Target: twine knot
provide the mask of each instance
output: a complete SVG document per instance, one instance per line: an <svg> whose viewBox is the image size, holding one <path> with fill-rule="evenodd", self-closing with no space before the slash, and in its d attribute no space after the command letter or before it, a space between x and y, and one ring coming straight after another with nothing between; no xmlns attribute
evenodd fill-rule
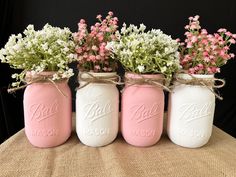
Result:
<svg viewBox="0 0 236 177"><path fill-rule="evenodd" d="M19 87L15 88L10 88L7 90L9 94L10 93L11 93L24 88L34 83L42 83L49 82L53 84L60 93L61 94L66 97L67 97L59 88L56 83L57 82L62 82L67 80L69 79L62 79L55 81L53 79L53 73L47 74L43 73L43 74L38 73L40 74L29 75L31 74L27 75L26 73L25 79L23 81L25 84Z"/></svg>
<svg viewBox="0 0 236 177"><path fill-rule="evenodd" d="M92 83L100 83L111 84L117 85L121 85L125 84L121 82L121 78L117 74L110 76L95 76L91 73L87 72L80 72L78 76L78 80L81 81L85 82L86 83L81 86L77 88L80 89L81 89L88 85Z"/></svg>
<svg viewBox="0 0 236 177"><path fill-rule="evenodd" d="M129 85L128 86L128 87L134 85L150 85L161 88L166 91L171 92L171 90L166 86L162 83L166 82L166 79L164 78L147 78L142 75L137 75L140 77L138 78L131 78L126 76L125 79L125 84Z"/></svg>

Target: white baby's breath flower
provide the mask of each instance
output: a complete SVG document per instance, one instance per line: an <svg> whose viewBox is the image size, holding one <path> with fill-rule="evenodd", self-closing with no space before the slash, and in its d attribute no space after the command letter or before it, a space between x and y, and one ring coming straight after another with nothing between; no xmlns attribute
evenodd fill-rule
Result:
<svg viewBox="0 0 236 177"><path fill-rule="evenodd" d="M19 82L14 82L10 85L12 85L12 87L16 87L19 86Z"/></svg>
<svg viewBox="0 0 236 177"><path fill-rule="evenodd" d="M34 26L31 24L29 25L28 25L26 29L29 31L34 30Z"/></svg>
<svg viewBox="0 0 236 177"><path fill-rule="evenodd" d="M137 68L141 74L143 72L145 68L143 67L145 66L139 65Z"/></svg>
<svg viewBox="0 0 236 177"><path fill-rule="evenodd" d="M77 60L78 56L78 54L76 52L73 56L73 61L76 60Z"/></svg>
<svg viewBox="0 0 236 177"><path fill-rule="evenodd" d="M62 74L62 78L68 78L74 75L74 74L72 69L68 69L67 71Z"/></svg>
<svg viewBox="0 0 236 177"><path fill-rule="evenodd" d="M68 75L73 76L74 74L73 69L69 68L67 71Z"/></svg>
<svg viewBox="0 0 236 177"><path fill-rule="evenodd" d="M0 55L6 55L7 53L6 48L5 50L4 48L0 50Z"/></svg>
<svg viewBox="0 0 236 177"><path fill-rule="evenodd" d="M162 73L164 73L167 69L167 67L165 66L160 68Z"/></svg>
<svg viewBox="0 0 236 177"><path fill-rule="evenodd" d="M13 73L11 77L14 79L18 77L18 74L16 72L14 75Z"/></svg>
<svg viewBox="0 0 236 177"><path fill-rule="evenodd" d="M19 51L20 49L20 45L17 44L13 46L13 48L15 51Z"/></svg>
<svg viewBox="0 0 236 177"><path fill-rule="evenodd" d="M73 59L75 59L75 55L72 53L68 55L68 58Z"/></svg>
<svg viewBox="0 0 236 177"><path fill-rule="evenodd" d="M123 35L126 31L126 23L123 23L123 25L121 29L121 32ZM118 34L120 33L118 32L117 32Z"/></svg>
<svg viewBox="0 0 236 177"><path fill-rule="evenodd" d="M167 61L167 66L170 66L175 63L172 61Z"/></svg>
<svg viewBox="0 0 236 177"><path fill-rule="evenodd" d="M168 53L169 52L169 48L167 47L165 47L164 50L165 53Z"/></svg>
<svg viewBox="0 0 236 177"><path fill-rule="evenodd" d="M68 47L64 47L62 50L63 53L67 53L70 49Z"/></svg>
<svg viewBox="0 0 236 177"><path fill-rule="evenodd" d="M6 62L7 61L4 55L6 55L6 50L5 49L1 49L0 52L0 58L1 62Z"/></svg>
<svg viewBox="0 0 236 177"><path fill-rule="evenodd" d="M68 78L68 76L66 72L65 72L62 74L62 78Z"/></svg>
<svg viewBox="0 0 236 177"><path fill-rule="evenodd" d="M16 53L14 49L13 48L13 47L8 50L8 51L10 55L15 55Z"/></svg>
<svg viewBox="0 0 236 177"><path fill-rule="evenodd" d="M64 45L64 41L63 41L60 39L59 38L56 42L60 45Z"/></svg>
<svg viewBox="0 0 236 177"><path fill-rule="evenodd" d="M41 46L44 51L48 50L48 43L43 43L45 44L41 44Z"/></svg>
<svg viewBox="0 0 236 177"><path fill-rule="evenodd" d="M140 30L143 31L147 28L146 27L144 24L140 24Z"/></svg>
<svg viewBox="0 0 236 177"><path fill-rule="evenodd" d="M43 72L44 71L44 67L40 66L36 66L35 69L35 71L39 73L39 72Z"/></svg>
<svg viewBox="0 0 236 177"><path fill-rule="evenodd" d="M53 55L53 50L52 49L48 49L47 53L48 51L48 54Z"/></svg>
<svg viewBox="0 0 236 177"><path fill-rule="evenodd" d="M105 47L106 49L112 51L113 49L113 44L114 42L112 40L110 43L109 41Z"/></svg>
<svg viewBox="0 0 236 177"><path fill-rule="evenodd" d="M53 77L52 80L59 80L60 78L60 77L56 72L54 75L53 73Z"/></svg>

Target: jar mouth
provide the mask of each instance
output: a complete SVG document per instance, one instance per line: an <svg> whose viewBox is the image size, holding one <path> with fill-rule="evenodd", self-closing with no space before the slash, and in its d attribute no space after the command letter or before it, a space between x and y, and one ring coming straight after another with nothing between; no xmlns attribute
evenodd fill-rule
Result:
<svg viewBox="0 0 236 177"><path fill-rule="evenodd" d="M25 81L28 82L32 82L34 84L39 84L37 83L44 84L51 84L55 83L59 84L64 83L68 83L68 79L66 78L61 78L57 80L54 80L52 79L54 74L58 72L54 71L43 71L39 73L36 73L32 71L27 71L25 77Z"/></svg>
<svg viewBox="0 0 236 177"><path fill-rule="evenodd" d="M118 74L115 72L102 72L98 73L94 72L82 72L80 73L82 78L91 78L91 75L97 77L110 77L115 76Z"/></svg>
<svg viewBox="0 0 236 177"><path fill-rule="evenodd" d="M142 78L154 78L163 79L164 77L164 75L162 74L140 74L134 73L128 72L130 73L126 73L125 76L125 77L129 78L133 78L137 79Z"/></svg>
<svg viewBox="0 0 236 177"><path fill-rule="evenodd" d="M31 77L44 76L51 76L57 72L54 71L43 71L39 73L36 73L32 71L27 71L26 74L27 77Z"/></svg>
<svg viewBox="0 0 236 177"><path fill-rule="evenodd" d="M183 79L187 79L200 78L204 79L204 78L208 79L209 78L214 78L214 74L193 74L179 73L181 74L176 74L176 77Z"/></svg>

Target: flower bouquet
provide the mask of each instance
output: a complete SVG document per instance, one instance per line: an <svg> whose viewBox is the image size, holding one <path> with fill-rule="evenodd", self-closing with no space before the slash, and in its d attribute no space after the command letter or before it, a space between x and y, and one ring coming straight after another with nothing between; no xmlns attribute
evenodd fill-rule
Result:
<svg viewBox="0 0 236 177"><path fill-rule="evenodd" d="M75 51L76 49L79 73L78 81L79 79L80 86L77 90L76 97L76 124L77 122L76 131L81 142L89 146L97 147L106 145L112 142L116 138L118 131L119 94L115 84L118 77L116 73L117 65L117 61L111 57L111 52L106 47L108 42L117 40L115 33L117 29L118 18L113 16L113 12L108 12L108 14L103 20L102 15L97 15L98 22L90 27L90 33L87 28L87 24L83 18L78 24L78 32L74 33L74 39L76 44Z"/></svg>
<svg viewBox="0 0 236 177"><path fill-rule="evenodd" d="M75 60L74 55L74 49L75 45L72 39L72 35L71 31L67 28L62 29L55 27L53 27L46 23L42 30L35 31L33 25L29 25L24 32L24 34L12 35L9 39L4 48L0 50L0 58L1 62L9 64L12 68L17 69L24 70L19 74L13 74L12 76L17 82L12 83L12 87L19 87L21 83L25 81L26 73L30 71L32 75L36 75L46 71L54 73L51 79L54 80L58 80L66 78L70 78L73 74L73 70L68 67L68 64Z"/></svg>
<svg viewBox="0 0 236 177"><path fill-rule="evenodd" d="M153 29L149 31L145 32L146 27L142 24L138 27L131 24L128 28L125 23L120 32L115 33L118 39L119 40L110 42L107 47L113 52L113 57L118 59L122 64L127 72L125 78L125 82L126 86L122 94L122 112L121 127L123 136L127 142L135 146L149 146L155 144L159 139L161 135L163 126L164 100L164 94L162 88L169 90L162 81L170 81L174 72L179 69L178 43L169 36L165 34L160 30Z"/></svg>
<svg viewBox="0 0 236 177"><path fill-rule="evenodd" d="M112 72L116 71L116 67L117 65L115 60L110 57L111 53L106 47L108 42L116 40L115 32L116 32L118 27L117 25L118 21L118 17L113 17L113 12L109 12L107 16L103 20L101 15L97 15L98 22L89 28L92 31L88 32L87 25L84 19L81 19L78 25L78 32L74 33L74 39L76 43L76 53L78 56L78 68L83 71L102 72Z"/></svg>
<svg viewBox="0 0 236 177"><path fill-rule="evenodd" d="M219 29L215 34L209 34L206 29L201 29L199 19L199 15L194 17L189 17L189 24L185 26L186 31L185 34L186 38L185 41L180 43L180 63L183 69L184 70L191 74L212 74L219 73L222 65L226 64L228 60L234 57L234 53L230 53L230 45L235 44L236 34L232 34L232 33L223 28Z"/></svg>
<svg viewBox="0 0 236 177"><path fill-rule="evenodd" d="M166 79L171 79L172 75L175 71L179 69L179 65L178 42L162 32L161 30L152 29L151 31L145 32L146 26L142 24L138 27L131 24L128 28L125 23L120 32L115 33L118 39L119 40L115 41L109 42L107 47L113 52L113 58L117 58L123 65L126 71L139 74L163 74Z"/></svg>
<svg viewBox="0 0 236 177"><path fill-rule="evenodd" d="M210 138L212 129L215 105L215 97L222 99L213 89L223 87L225 83L224 80L214 78L214 74L220 72L220 67L228 62L228 60L234 57L234 54L229 52L230 50L230 46L235 43L236 35L223 28L219 29L217 33L209 34L206 29L201 28L198 15L194 17L189 17L189 24L185 26L186 31L185 34L186 38L185 41L180 43L180 64L182 67L182 71L176 74L172 93L170 93L168 111L168 135L173 142L181 146L193 148L200 147L206 144Z"/></svg>
<svg viewBox="0 0 236 177"><path fill-rule="evenodd" d="M71 31L67 28L62 29L57 27L53 27L46 23L42 30L35 31L33 25L29 25L24 32L24 34L12 35L9 39L4 48L0 50L0 58L2 62L7 63L13 68L23 70L19 73L13 74L12 77L16 79L16 82L12 83L13 88L8 91L14 91L26 87L24 94L24 104L25 132L32 145L39 147L51 147L59 145L66 141L71 132L71 106L72 102L70 89L67 83L68 78L73 75L73 70L68 68L68 64L74 60L74 49L75 45L73 40ZM19 85L23 82L26 84L22 86Z"/></svg>

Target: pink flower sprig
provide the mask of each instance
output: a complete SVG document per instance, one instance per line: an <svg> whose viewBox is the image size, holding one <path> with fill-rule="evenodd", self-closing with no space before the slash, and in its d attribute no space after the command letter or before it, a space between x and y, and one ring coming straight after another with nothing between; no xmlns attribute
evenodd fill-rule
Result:
<svg viewBox="0 0 236 177"><path fill-rule="evenodd" d="M106 47L107 43L111 41L117 40L115 34L117 30L118 18L113 16L113 12L110 11L106 17L102 20L102 15L97 15L97 20L99 21L90 27L90 32L88 31L86 22L82 18L78 24L78 32L74 33L74 39L76 43L76 52L78 60L78 68L83 70L97 72L111 72L116 70L117 65L115 60L110 57L111 53Z"/></svg>
<svg viewBox="0 0 236 177"><path fill-rule="evenodd" d="M186 31L185 34L186 38L185 41L180 43L180 63L183 69L184 70L191 74L210 74L219 73L222 65L226 64L229 59L234 58L234 54L229 52L231 44L235 44L236 34L232 34L232 33L223 28L219 29L215 34L209 34L206 29L201 28L198 14L194 17L189 17L189 24L185 26Z"/></svg>

